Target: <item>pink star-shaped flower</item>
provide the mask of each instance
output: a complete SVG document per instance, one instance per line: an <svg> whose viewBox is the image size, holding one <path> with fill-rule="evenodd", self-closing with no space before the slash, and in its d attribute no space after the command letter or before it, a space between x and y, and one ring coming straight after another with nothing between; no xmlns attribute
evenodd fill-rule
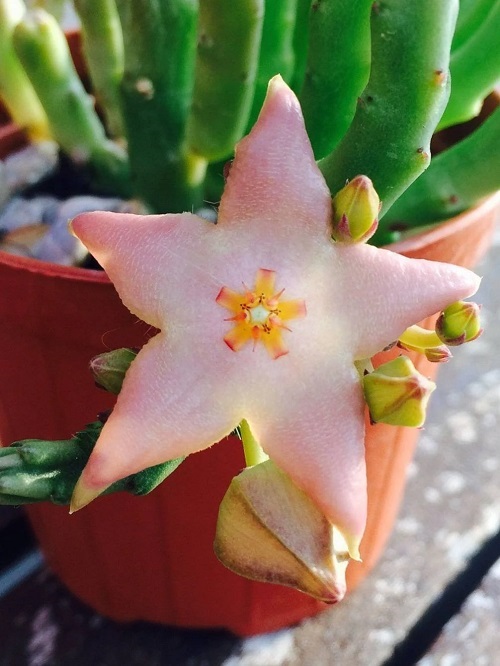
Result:
<svg viewBox="0 0 500 666"><path fill-rule="evenodd" d="M344 535L355 558L366 520L366 485L364 451L364 400L354 361L371 356L396 339L409 326L476 291L480 279L469 271L451 265L411 259L367 245L334 243L331 239L331 195L313 157L297 98L279 77L272 79L261 115L249 136L240 141L220 205L217 225L190 213L144 216L104 213L87 213L73 220L72 229L106 270L127 308L161 331L145 345L128 372L120 396L75 491L74 508L80 508L116 480L151 465L207 448L228 434L245 418L265 451L310 496Z"/></svg>

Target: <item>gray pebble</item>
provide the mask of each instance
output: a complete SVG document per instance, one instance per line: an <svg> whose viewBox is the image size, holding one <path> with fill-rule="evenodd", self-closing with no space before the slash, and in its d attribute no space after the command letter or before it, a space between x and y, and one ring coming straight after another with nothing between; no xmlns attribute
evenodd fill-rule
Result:
<svg viewBox="0 0 500 666"><path fill-rule="evenodd" d="M49 175L56 169L58 162L58 147L56 143L50 141L40 142L41 143L32 144L12 154L3 161L5 174L5 178L9 192L14 193L38 182L45 177Z"/></svg>
<svg viewBox="0 0 500 666"><path fill-rule="evenodd" d="M4 205L8 199L10 195L10 191L8 185L6 175L6 171L4 163L0 160L0 207Z"/></svg>
<svg viewBox="0 0 500 666"><path fill-rule="evenodd" d="M48 223L50 219L54 217L60 204L60 202L54 197L44 195L28 199L18 196L12 197L0 212L0 229L4 231L12 231L21 227L38 223Z"/></svg>
<svg viewBox="0 0 500 666"><path fill-rule="evenodd" d="M101 210L118 212L123 208L124 203L121 199L90 196L76 196L63 202L53 213L52 217L49 221L49 231L32 249L32 255L39 259L65 265L70 265L81 262L87 253L86 249L80 241L68 231L68 222L80 213Z"/></svg>

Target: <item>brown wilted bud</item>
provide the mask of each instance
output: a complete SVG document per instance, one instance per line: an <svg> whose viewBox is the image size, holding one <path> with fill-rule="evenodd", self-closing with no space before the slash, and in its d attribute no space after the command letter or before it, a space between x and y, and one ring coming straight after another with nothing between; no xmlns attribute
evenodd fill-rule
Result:
<svg viewBox="0 0 500 666"><path fill-rule="evenodd" d="M341 600L345 593L345 573L349 558L347 543L341 532L329 522L308 496L293 483L272 461L268 460L245 470L233 479L220 505L214 548L216 555L224 565L236 573L251 579L290 586L328 603L335 603Z"/></svg>

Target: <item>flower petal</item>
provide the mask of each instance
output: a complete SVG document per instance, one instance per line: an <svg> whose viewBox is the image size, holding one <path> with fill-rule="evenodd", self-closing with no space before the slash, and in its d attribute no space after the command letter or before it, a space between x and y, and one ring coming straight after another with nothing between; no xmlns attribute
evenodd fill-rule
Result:
<svg viewBox="0 0 500 666"><path fill-rule="evenodd" d="M351 342L354 358L370 357L398 338L406 328L438 312L451 303L474 294L479 286L480 278L469 270L449 264L419 259L410 259L390 251L367 245L343 246L336 247L339 276L344 276L343 281L336 284L331 284L331 306L343 320L343 333Z"/></svg>
<svg viewBox="0 0 500 666"><path fill-rule="evenodd" d="M357 548L365 527L366 515L366 478L364 458L364 403L357 373L347 360L325 359L324 373L299 376L301 380L281 387L281 391L274 385L262 385L260 396L253 396L252 412L246 417L254 434L272 460L290 476L294 482L308 494L333 524L341 530L349 543L352 557L357 555Z"/></svg>
<svg viewBox="0 0 500 666"><path fill-rule="evenodd" d="M158 328L166 328L167 322L171 330L175 325L186 326L200 318L206 318L207 314L203 309L204 304L212 305L225 280L216 274L211 247L217 244L217 226L191 213L147 216L101 212L80 214L71 223L72 232L82 241L108 274L127 308L146 322Z"/></svg>
<svg viewBox="0 0 500 666"><path fill-rule="evenodd" d="M219 383L210 375L206 375L212 360L196 355L196 350L187 348L173 348L161 333L149 341L130 366L115 408L104 426L95 448L83 473L86 488L103 488L117 480L153 465L209 447L231 432L241 420L240 402L237 398L238 390L229 379Z"/></svg>
<svg viewBox="0 0 500 666"><path fill-rule="evenodd" d="M302 229L302 235L306 237L312 232L327 237L330 232L331 204L330 193L314 159L313 153L305 129L300 106L296 97L280 76L276 76L270 82L266 99L257 122L248 136L241 140L236 149L236 155L230 171L219 209L219 223L246 230L251 226L251 233L266 236L279 234L286 238L291 224L297 230Z"/></svg>

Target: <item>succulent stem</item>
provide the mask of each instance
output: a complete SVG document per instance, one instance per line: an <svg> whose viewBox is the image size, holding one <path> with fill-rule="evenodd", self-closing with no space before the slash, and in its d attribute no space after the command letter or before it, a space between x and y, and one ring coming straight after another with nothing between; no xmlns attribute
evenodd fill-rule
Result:
<svg viewBox="0 0 500 666"><path fill-rule="evenodd" d="M186 144L186 125L192 98L198 12L198 3L194 0L171 0L164 2L157 0L118 0L117 5L122 25L125 45L125 72L121 91L132 174L136 193L156 212L183 212L198 206L202 202L201 187L205 169L198 170L199 183L190 181L189 176L192 172Z"/></svg>
<svg viewBox="0 0 500 666"><path fill-rule="evenodd" d="M494 88L498 82L500 63L500 40L498 35L500 23L500 2L496 2L477 29L460 48L452 52L450 66L452 84L450 98L439 125L439 130L458 123L464 122L479 114L484 99Z"/></svg>
<svg viewBox="0 0 500 666"><path fill-rule="evenodd" d="M310 18L309 48L305 81L299 96L308 132L316 158L320 159L333 150L349 126L355 114L357 101L368 81L370 70L370 19L373 0L342 1L320 0L313 3Z"/></svg>
<svg viewBox="0 0 500 666"><path fill-rule="evenodd" d="M75 485L83 470L95 445L103 426L102 422L95 422L69 440L52 441L29 439L16 442L9 447L0 450L0 504L23 504L41 501L51 501L57 504L69 504ZM108 488L106 494L119 491L126 491L140 496L151 491L180 465L184 458L179 458L146 469L119 481Z"/></svg>
<svg viewBox="0 0 500 666"><path fill-rule="evenodd" d="M386 0L372 6L372 65L369 82L359 101L352 124L333 152L320 161L319 165L332 192L340 190L346 182L361 172L371 178L383 204L381 216L429 164L430 139L445 106L449 92L448 80L449 52L459 2L447 0L422 0L418 2L403 0ZM383 228L382 220L378 228Z"/></svg>
<svg viewBox="0 0 500 666"><path fill-rule="evenodd" d="M280 74L285 81L290 82L294 69L294 51L293 47L297 0L266 0L263 28L254 98L250 114L249 128L253 126L259 114L266 95L269 81L275 74Z"/></svg>
<svg viewBox="0 0 500 666"><path fill-rule="evenodd" d="M27 0L26 5L27 3L28 8L40 8L45 10L53 16L59 21L61 20L63 13L65 3L66 5L66 0Z"/></svg>
<svg viewBox="0 0 500 666"><path fill-rule="evenodd" d="M122 32L115 0L100 0L99 4L92 0L74 0L75 7L80 18L81 24L83 50L92 83L92 87L98 103L106 117L108 130L111 136L121 137L124 133L120 93L119 89L124 69L124 49Z"/></svg>
<svg viewBox="0 0 500 666"><path fill-rule="evenodd" d="M293 38L294 64L294 69L290 84L295 93L298 95L304 83L309 45L309 25L311 5L311 0L297 0L296 14Z"/></svg>
<svg viewBox="0 0 500 666"><path fill-rule="evenodd" d="M244 135L253 99L264 12L264 0L232 0L231 4L224 0L201 0L198 35L198 43L193 101L187 129L187 140L190 150L212 162L231 156L235 144Z"/></svg>
<svg viewBox="0 0 500 666"><path fill-rule="evenodd" d="M500 134L500 108L497 108L472 134L450 148L434 157L429 168L399 199L384 219L387 226L392 225L413 227L439 221L457 214L475 204L483 197L500 188L500 150L493 148L498 145Z"/></svg>
<svg viewBox="0 0 500 666"><path fill-rule="evenodd" d="M92 99L86 93L74 67L65 37L55 18L40 9L26 13L23 20L16 26L14 33L14 46L47 115L52 133L65 152L76 162L87 166L97 188L125 196L130 194L128 163L125 153L105 136L104 129L93 107Z"/></svg>
<svg viewBox="0 0 500 666"><path fill-rule="evenodd" d="M0 0L0 95L14 121L21 127L25 129L31 139L36 140L43 140L51 138L47 117L39 100L14 50L12 39L12 34L17 23L22 19L25 9L22 0Z"/></svg>
<svg viewBox="0 0 500 666"><path fill-rule="evenodd" d="M498 4L498 0L460 0L459 9L455 31L452 44L452 51L459 49L466 41L472 37L488 15L494 5Z"/></svg>

